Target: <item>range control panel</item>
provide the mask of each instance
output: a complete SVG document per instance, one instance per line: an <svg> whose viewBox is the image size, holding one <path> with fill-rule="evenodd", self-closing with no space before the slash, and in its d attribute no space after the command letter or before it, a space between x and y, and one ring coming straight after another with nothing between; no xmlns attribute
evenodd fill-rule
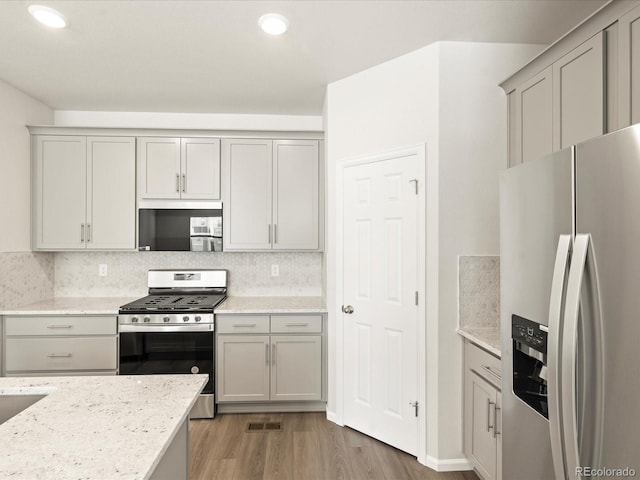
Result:
<svg viewBox="0 0 640 480"><path fill-rule="evenodd" d="M545 326L517 315L512 315L512 336L513 340L520 342L544 354L547 352L547 338L548 334Z"/></svg>

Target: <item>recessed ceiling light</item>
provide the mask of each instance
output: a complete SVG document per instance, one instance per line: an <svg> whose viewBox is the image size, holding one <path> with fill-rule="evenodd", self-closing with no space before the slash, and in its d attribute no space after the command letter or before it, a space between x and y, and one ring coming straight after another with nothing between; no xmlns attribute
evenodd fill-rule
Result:
<svg viewBox="0 0 640 480"><path fill-rule="evenodd" d="M28 8L29 13L37 20L41 23L52 28L56 28L59 29L64 28L68 25L64 16L54 9L40 5L30 5Z"/></svg>
<svg viewBox="0 0 640 480"><path fill-rule="evenodd" d="M283 15L271 13L270 14L266 14L260 17L258 22L263 31L271 35L280 35L286 32L288 28L288 21Z"/></svg>

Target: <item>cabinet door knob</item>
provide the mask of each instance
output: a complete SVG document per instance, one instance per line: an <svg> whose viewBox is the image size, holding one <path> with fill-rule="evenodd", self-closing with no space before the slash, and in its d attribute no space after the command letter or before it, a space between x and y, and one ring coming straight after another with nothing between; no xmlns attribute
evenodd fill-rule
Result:
<svg viewBox="0 0 640 480"><path fill-rule="evenodd" d="M354 308L350 305L343 305L342 308L342 312L346 314L351 314L354 312Z"/></svg>

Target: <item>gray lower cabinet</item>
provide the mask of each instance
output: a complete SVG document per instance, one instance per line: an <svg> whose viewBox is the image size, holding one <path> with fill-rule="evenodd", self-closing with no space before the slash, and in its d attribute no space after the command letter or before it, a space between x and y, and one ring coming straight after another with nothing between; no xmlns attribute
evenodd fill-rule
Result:
<svg viewBox="0 0 640 480"><path fill-rule="evenodd" d="M500 360L484 350L470 342L465 342L465 349L464 428L465 432L464 439L465 454L481 477L485 480L497 480L502 478L501 471L501 456L502 448L501 419Z"/></svg>
<svg viewBox="0 0 640 480"><path fill-rule="evenodd" d="M53 315L33 316L5 316L4 363L4 371L7 376L91 375L115 375L117 370L117 321L115 316L79 316L71 315L57 316Z"/></svg>
<svg viewBox="0 0 640 480"><path fill-rule="evenodd" d="M217 315L216 320L217 337L216 390L216 399L217 403L242 402L297 401L321 401L323 397L323 356L322 315Z"/></svg>

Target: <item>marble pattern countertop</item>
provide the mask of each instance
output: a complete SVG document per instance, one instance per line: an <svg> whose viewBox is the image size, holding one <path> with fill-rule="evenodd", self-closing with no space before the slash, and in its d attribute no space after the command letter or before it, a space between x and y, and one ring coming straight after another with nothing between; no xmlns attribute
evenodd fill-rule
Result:
<svg viewBox="0 0 640 480"><path fill-rule="evenodd" d="M0 478L25 479L81 479L139 480L150 477L190 411L207 380L207 375L154 375L139 376L0 378L0 396L12 394L46 394L46 396L0 426Z"/></svg>
<svg viewBox="0 0 640 480"><path fill-rule="evenodd" d="M501 335L500 328L479 328L461 327L457 329L457 333L493 354L501 358Z"/></svg>
<svg viewBox="0 0 640 480"><path fill-rule="evenodd" d="M140 297L55 297L19 307L7 309L0 311L0 315L55 315L59 314L70 315L117 315L120 306L133 301Z"/></svg>
<svg viewBox="0 0 640 480"><path fill-rule="evenodd" d="M323 297L238 297L230 296L220 305L215 310L215 314L233 314L240 313L244 314L257 313L326 313L327 309Z"/></svg>

